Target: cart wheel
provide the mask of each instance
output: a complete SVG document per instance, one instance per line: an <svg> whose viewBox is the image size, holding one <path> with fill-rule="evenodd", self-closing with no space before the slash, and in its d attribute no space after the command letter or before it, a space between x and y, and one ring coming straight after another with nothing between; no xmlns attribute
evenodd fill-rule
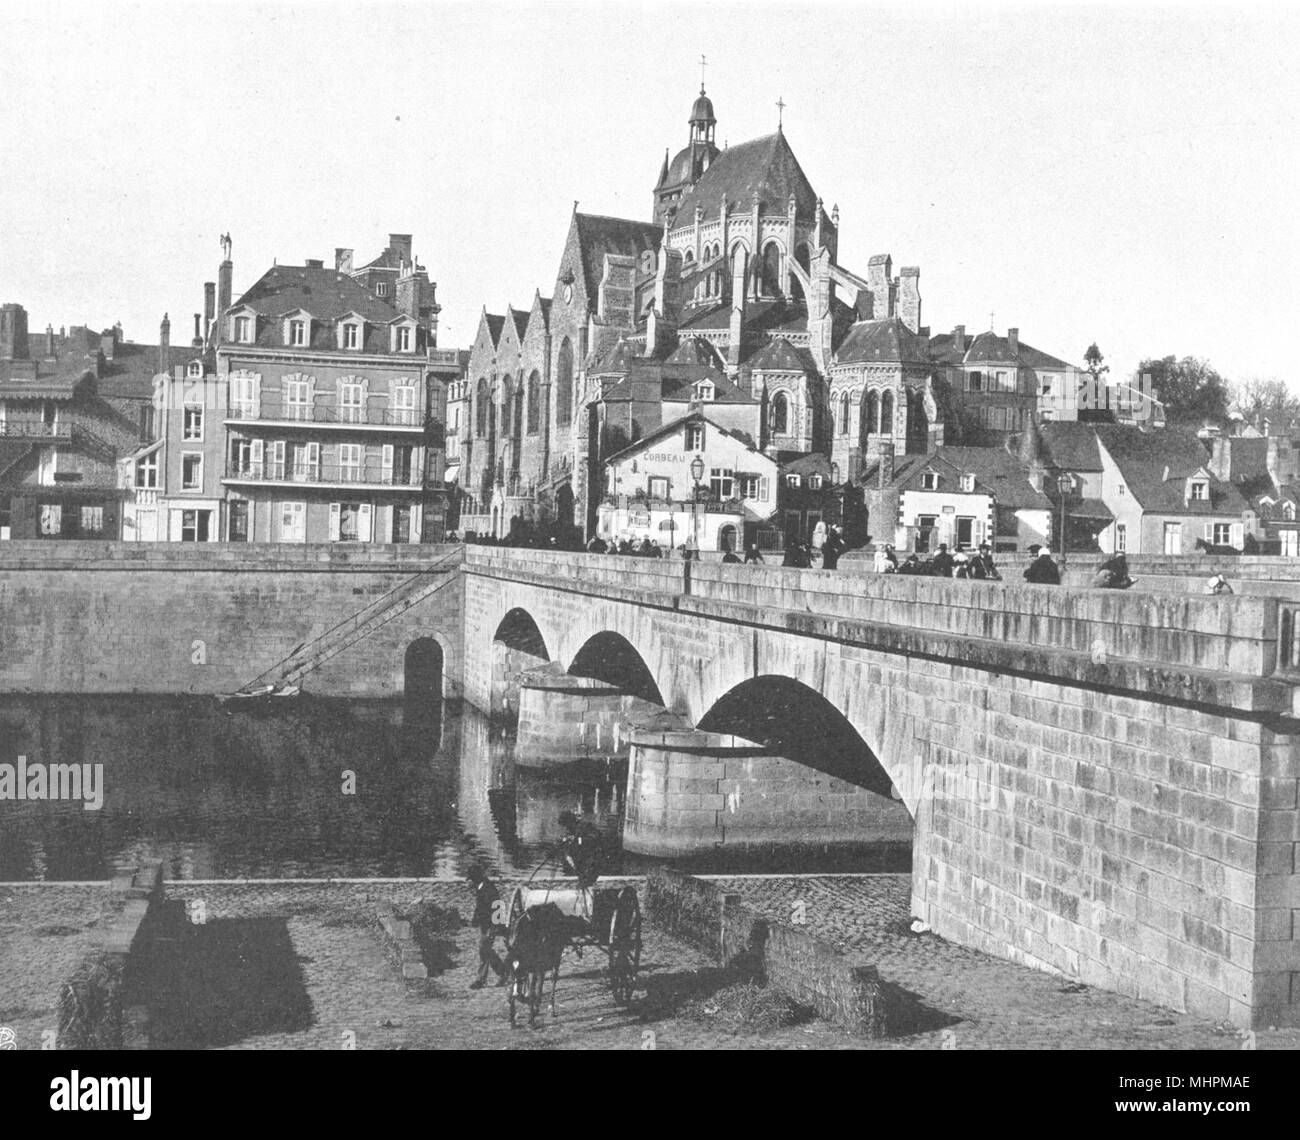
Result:
<svg viewBox="0 0 1300 1140"><path fill-rule="evenodd" d="M611 988L616 1004L630 1005L640 965L642 943L641 936L641 917L638 898L634 888L628 887L620 891L611 920L608 939Z"/></svg>

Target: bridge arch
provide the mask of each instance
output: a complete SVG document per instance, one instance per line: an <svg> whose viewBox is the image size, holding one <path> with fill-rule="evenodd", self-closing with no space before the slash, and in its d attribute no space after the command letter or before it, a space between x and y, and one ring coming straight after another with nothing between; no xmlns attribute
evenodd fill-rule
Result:
<svg viewBox="0 0 1300 1140"><path fill-rule="evenodd" d="M623 635L609 631L601 631L587 639L577 651L567 671L572 675L598 680L614 686L624 693L663 707L665 701L650 669L639 651Z"/></svg>
<svg viewBox="0 0 1300 1140"><path fill-rule="evenodd" d="M818 691L786 675L760 675L738 684L719 697L696 724L700 731L734 735L761 744L779 755L882 796L899 798L891 775L852 722Z"/></svg>
<svg viewBox="0 0 1300 1140"><path fill-rule="evenodd" d="M514 718L518 711L519 673L545 664L552 659L544 638L534 617L526 609L515 607L507 611L498 624L493 636L491 662L490 715Z"/></svg>
<svg viewBox="0 0 1300 1140"><path fill-rule="evenodd" d="M443 679L445 664L445 656L441 644L433 637L423 636L415 639L408 644L404 655L403 688L405 699L409 702L440 702L443 696Z"/></svg>

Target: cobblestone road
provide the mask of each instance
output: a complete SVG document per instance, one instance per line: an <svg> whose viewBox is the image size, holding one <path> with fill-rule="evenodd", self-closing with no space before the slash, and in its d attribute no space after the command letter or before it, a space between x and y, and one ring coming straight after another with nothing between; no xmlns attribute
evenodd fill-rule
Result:
<svg viewBox="0 0 1300 1140"><path fill-rule="evenodd" d="M469 990L477 964L474 932L464 928L443 938L425 991L407 988L390 962L369 916L381 898L403 908L420 898L470 914L469 888L446 882L349 884L167 884L168 903L183 924L183 899L202 900L206 924L174 931L174 941L160 945L148 968L154 1044L241 1048L341 1048L350 1042L363 1049L495 1048L726 1049L872 1048L901 1049L1091 1048L1240 1049L1244 1042L1237 1030L1055 978L908 930L908 877L902 874L856 877L724 879L725 885L774 918L789 921L798 903L810 931L840 947L858 963L875 965L893 990L895 1023L890 1038L864 1043L816 1020L756 1036L734 1033L681 1011L687 998L705 998L722 983L715 965L694 950L647 928L640 986L631 1010L616 1008L602 975L603 954L564 958L555 1018L544 1008L537 1028L509 1028L502 989ZM39 1047L39 1032L52 1018L58 984L91 941L104 912L107 891L42 884L0 892L0 1023L16 1029L20 1047ZM1300 1048L1300 1030L1257 1032L1258 1048Z"/></svg>

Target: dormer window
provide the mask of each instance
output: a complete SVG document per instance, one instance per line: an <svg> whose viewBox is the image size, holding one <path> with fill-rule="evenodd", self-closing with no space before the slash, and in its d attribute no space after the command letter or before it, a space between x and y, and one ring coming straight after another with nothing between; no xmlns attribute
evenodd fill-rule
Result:
<svg viewBox="0 0 1300 1140"><path fill-rule="evenodd" d="M1208 490L1208 483L1194 480L1189 483L1189 499L1193 501L1207 502L1209 497Z"/></svg>
<svg viewBox="0 0 1300 1140"><path fill-rule="evenodd" d="M1296 504L1292 501L1287 501L1283 507L1283 512L1284 518L1288 521L1295 521L1296 517Z"/></svg>
<svg viewBox="0 0 1300 1140"><path fill-rule="evenodd" d="M246 316L239 316L234 319L234 339L240 343L250 343L252 339L251 334L251 319Z"/></svg>
<svg viewBox="0 0 1300 1140"><path fill-rule="evenodd" d="M713 401L715 393L714 385L708 381L701 381L696 386L696 398L701 401Z"/></svg>
<svg viewBox="0 0 1300 1140"><path fill-rule="evenodd" d="M203 374L203 367L201 362L196 360L189 363L187 367L187 377L192 378L201 378Z"/></svg>
<svg viewBox="0 0 1300 1140"><path fill-rule="evenodd" d="M400 327L397 331L397 351L406 352L411 350L412 342L411 334L412 330L408 327Z"/></svg>
<svg viewBox="0 0 1300 1140"><path fill-rule="evenodd" d="M288 343L292 346L298 347L306 345L306 322L301 319L294 319L289 321L289 330Z"/></svg>
<svg viewBox="0 0 1300 1140"><path fill-rule="evenodd" d="M354 323L348 323L343 325L343 347L346 349L357 349L359 342L359 326Z"/></svg>
<svg viewBox="0 0 1300 1140"><path fill-rule="evenodd" d="M962 475L960 484L962 492L969 493L975 491L975 475L968 473Z"/></svg>
<svg viewBox="0 0 1300 1140"><path fill-rule="evenodd" d="M809 486L811 490L820 490L823 482L821 475L811 475L809 479Z"/></svg>
<svg viewBox="0 0 1300 1140"><path fill-rule="evenodd" d="M938 489L939 479L937 473L930 471L924 471L921 476L921 486L923 490L932 491Z"/></svg>
<svg viewBox="0 0 1300 1140"><path fill-rule="evenodd" d="M786 477L786 486L792 489L798 489L800 485L800 476L797 474L788 474Z"/></svg>
<svg viewBox="0 0 1300 1140"><path fill-rule="evenodd" d="M386 297L389 292L389 285L383 281L376 284L376 294L380 297Z"/></svg>

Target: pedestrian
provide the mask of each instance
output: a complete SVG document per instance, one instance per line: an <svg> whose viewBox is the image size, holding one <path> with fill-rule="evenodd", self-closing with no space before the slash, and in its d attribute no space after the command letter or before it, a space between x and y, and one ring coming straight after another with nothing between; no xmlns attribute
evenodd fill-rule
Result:
<svg viewBox="0 0 1300 1140"><path fill-rule="evenodd" d="M916 576L927 574L927 570L924 564L919 561L917 554L913 553L897 568L897 573L901 575Z"/></svg>
<svg viewBox="0 0 1300 1140"><path fill-rule="evenodd" d="M587 551L592 553L603 554L607 552L608 547L604 540L598 536L594 536L587 545Z"/></svg>
<svg viewBox="0 0 1300 1140"><path fill-rule="evenodd" d="M929 566L930 573L934 576L943 577L951 577L954 564L953 556L949 553L947 544L940 544L938 551L930 561Z"/></svg>
<svg viewBox="0 0 1300 1140"><path fill-rule="evenodd" d="M495 973L499 985L504 985L507 979L507 972L504 964L494 949L495 940L504 930L503 925L496 922L501 906L500 894L496 887L479 867L473 866L467 874L467 878L475 893L475 904L471 924L478 933L478 950L479 964L476 980L470 985L471 990L485 987L489 972Z"/></svg>
<svg viewBox="0 0 1300 1140"><path fill-rule="evenodd" d="M789 568L808 568L809 562L806 550L803 544L795 542L785 548L782 566Z"/></svg>
<svg viewBox="0 0 1300 1140"><path fill-rule="evenodd" d="M724 554L721 560L723 563L734 564L740 564L741 562L740 558L731 550L727 550Z"/></svg>
<svg viewBox="0 0 1300 1140"><path fill-rule="evenodd" d="M972 562L964 552L958 552L953 558L952 578L957 579L967 579L973 576L972 571Z"/></svg>
<svg viewBox="0 0 1300 1140"><path fill-rule="evenodd" d="M750 544L747 550L744 560L744 564L760 564L764 563L764 559L755 544Z"/></svg>
<svg viewBox="0 0 1300 1140"><path fill-rule="evenodd" d="M978 549L978 554L971 562L969 576L973 579L992 579L997 580L1002 577L995 566L990 545L986 542L982 542Z"/></svg>
<svg viewBox="0 0 1300 1140"><path fill-rule="evenodd" d="M1218 574L1210 578L1204 586L1203 591L1206 595L1231 595L1235 592L1222 574Z"/></svg>
<svg viewBox="0 0 1300 1140"><path fill-rule="evenodd" d="M1125 554L1119 553L1105 560L1098 565L1096 573L1091 584L1095 588L1126 589L1135 584L1136 580L1130 576Z"/></svg>
<svg viewBox="0 0 1300 1140"><path fill-rule="evenodd" d="M837 567L839 557L845 546L839 526L833 525L828 528L828 532L822 547L823 569L834 571Z"/></svg>
<svg viewBox="0 0 1300 1140"><path fill-rule="evenodd" d="M1025 570L1023 576L1026 581L1036 584L1043 584L1060 585L1060 573L1058 565L1051 559L1050 552L1038 544L1032 544L1028 549L1034 560Z"/></svg>

